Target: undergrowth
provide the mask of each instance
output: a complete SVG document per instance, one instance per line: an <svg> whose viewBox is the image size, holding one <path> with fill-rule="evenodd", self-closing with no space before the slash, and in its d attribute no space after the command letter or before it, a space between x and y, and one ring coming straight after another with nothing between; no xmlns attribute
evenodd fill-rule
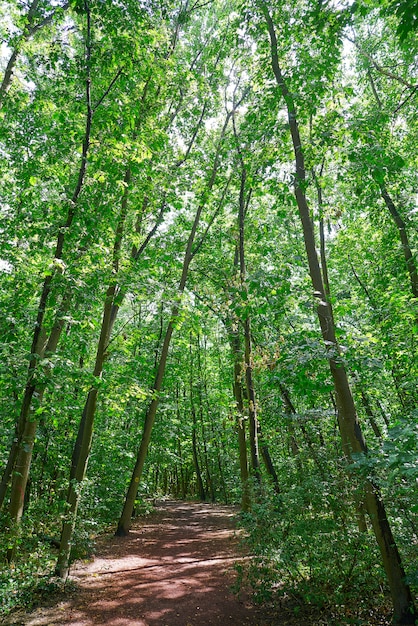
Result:
<svg viewBox="0 0 418 626"><path fill-rule="evenodd" d="M58 554L61 518L57 511L57 507L51 506L48 510L40 509L40 502L34 500L25 512L18 535L14 536L7 530L8 524L7 514L0 517L0 526L4 540L0 547L0 617L3 617L18 609L30 610L63 594L74 591L74 584L69 578L65 581L56 577L54 571ZM84 493L84 498L81 504L71 551L70 562L90 559L94 555L96 539L101 533L113 531L115 526L114 512L102 505L101 515L93 516L91 499L87 489ZM149 515L154 509L152 501L139 497L135 506L135 516ZM7 563L7 552L13 545L15 549L15 560L11 563Z"/></svg>
<svg viewBox="0 0 418 626"><path fill-rule="evenodd" d="M268 603L300 617L302 623L310 623L340 626L347 624L367 625L390 624L391 606L384 572L380 564L381 558L372 532L360 532L357 527L355 513L349 502L353 501L352 493L343 493L341 498L336 499L322 482L315 476L306 478L303 485L293 484L279 496L264 485L262 491L254 494L252 511L240 514L239 525L245 530L243 542L246 551L252 558L236 565L237 577L235 591L248 587L257 603ZM413 553L406 552L403 556L413 583ZM312 614L327 616L325 622L312 618Z"/></svg>

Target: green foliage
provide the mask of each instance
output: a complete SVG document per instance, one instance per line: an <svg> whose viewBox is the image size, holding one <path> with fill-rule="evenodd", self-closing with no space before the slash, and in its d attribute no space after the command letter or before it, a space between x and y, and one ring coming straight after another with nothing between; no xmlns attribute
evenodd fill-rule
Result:
<svg viewBox="0 0 418 626"><path fill-rule="evenodd" d="M312 613L311 620L320 614L333 624L349 624L351 619L358 619L355 623L366 624L373 607L379 606L382 613L387 613L386 599L381 590L385 587L383 570L377 565L378 553L373 539L368 533L360 533L350 520L352 513L347 507L345 499L336 499L333 495L335 488L330 479L325 482L312 475L295 487L286 486L279 499L272 493L264 493L261 501L247 514L241 516L241 523L246 532L245 544L253 557L247 564L238 568L238 584L252 589L256 600L262 602L285 603L287 598L292 598L292 610L296 613L310 604Z"/></svg>
<svg viewBox="0 0 418 626"><path fill-rule="evenodd" d="M415 2L269 2L277 31L280 59L299 120L307 175L306 191L318 251L322 224L332 305L342 352L336 358L347 367L370 454L354 457L351 468L342 463L328 348L321 342L295 198L291 143L285 106L272 76L268 35L258 2L200 2L181 8L174 2L108 2L73 0L66 10L40 3L29 32L25 5L14 1L0 3L4 70L14 48L18 53L10 84L0 100L0 183L2 190L0 245L0 409L0 462L5 467L27 384L36 384L30 415L38 424L15 565L0 570L5 613L20 605L29 608L57 585L51 576L57 551L40 537L58 538L67 510L65 502L74 445L89 390L96 389L98 397L87 476L82 486L72 559L88 557L94 550L94 537L118 519L135 460L168 321L175 326L157 417L137 501L137 513L147 513L153 495L199 498L196 459L207 498L237 504L241 498L237 436L237 408L232 391L234 364L238 359L244 384L244 357L231 349L231 334L242 336L244 321L251 321L252 361L257 407L262 435L278 475L280 497L274 495L263 467L261 492L253 488L253 509L241 519L254 560L238 572L243 583L248 580L260 601L294 598L302 617L304 603L327 612L329 623L365 622L367 611L385 610L386 586L373 540L357 531L354 501L360 496L362 477L372 477L382 492L411 583L416 586L416 554L411 537L416 533L417 435L416 390L418 382L416 304L405 256L405 233L415 267L417 246L416 211L417 166L416 67L414 35L417 19ZM47 339L55 323L63 323L58 347L47 354L35 354L35 373L27 372L44 277L52 278L41 330ZM197 207L202 208L189 274L176 319L172 320L186 245ZM115 288L113 304L119 310L99 368L95 366L108 288ZM245 195L245 276L239 275L237 250L240 191ZM86 164L79 195L73 200L83 167L81 156L86 139L88 85L93 109ZM388 192L405 227L400 229L382 194ZM65 236L61 258L54 258L58 236ZM216 158L219 166L210 191L208 178ZM3 524L3 551L13 539ZM231 116L220 146L219 136L227 112ZM243 423L248 426L248 398L244 398ZM71 227L65 226L70 210L74 212ZM232 110L244 93L244 99L231 118ZM92 31L87 33L87 7Z"/></svg>
<svg viewBox="0 0 418 626"><path fill-rule="evenodd" d="M27 516L17 538L8 531L7 517L3 514L0 521L3 540L1 545L0 562L0 604L1 608L0 615L4 616L14 609L23 607L30 610L45 598L48 594L62 588L62 582L55 580L51 573L56 555L56 549L52 548L48 532L56 532L48 524L51 520L40 522L39 514L34 511L32 515ZM6 552L17 542L17 548L22 555L18 562L11 567L6 564Z"/></svg>
<svg viewBox="0 0 418 626"><path fill-rule="evenodd" d="M393 1L386 2L382 11L385 15L395 15L398 20L398 25L397 32L400 37L400 41L403 42L409 37L407 36L414 34L418 27L418 3L414 0L391 0Z"/></svg>

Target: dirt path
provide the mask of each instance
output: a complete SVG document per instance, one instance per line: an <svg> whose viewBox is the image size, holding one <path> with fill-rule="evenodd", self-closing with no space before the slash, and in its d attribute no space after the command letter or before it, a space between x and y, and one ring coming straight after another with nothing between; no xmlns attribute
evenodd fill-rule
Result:
<svg viewBox="0 0 418 626"><path fill-rule="evenodd" d="M32 613L16 616L6 624L17 626L93 626L171 626L250 625L265 626L280 623L264 610L253 606L247 599L234 596L230 589L234 579L233 563L239 558L238 541L234 531L234 508L216 505L168 501L158 504L156 513L135 523L128 537L120 539L108 535L99 541L94 561L86 564L78 564L72 569L71 576L77 583L79 589L72 596L49 607L40 607Z"/></svg>

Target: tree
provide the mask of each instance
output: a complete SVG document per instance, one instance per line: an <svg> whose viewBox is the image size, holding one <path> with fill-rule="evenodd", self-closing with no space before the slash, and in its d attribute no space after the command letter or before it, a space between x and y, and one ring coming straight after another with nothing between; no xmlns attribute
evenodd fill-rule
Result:
<svg viewBox="0 0 418 626"><path fill-rule="evenodd" d="M344 451L348 459L352 459L352 454L367 453L367 448L358 419L354 402L345 368L338 358L340 351L335 332L334 321L318 261L312 225L304 187L306 176L302 141L300 134L296 108L279 63L277 40L273 22L267 7L264 3L261 8L266 19L271 45L272 68L287 109L288 119L295 157L295 193L299 214L301 220L309 269L315 296L318 300L317 312L323 338L329 353L329 364L334 383L337 400L339 427ZM391 590L392 600L395 612L395 622L401 624L413 624L416 616L410 587L405 582L405 574L398 549L390 527L377 485L370 481L365 482L365 502L379 547Z"/></svg>
<svg viewBox="0 0 418 626"><path fill-rule="evenodd" d="M2 540L1 597L8 608L35 589L34 579L51 571L51 544L62 538L56 572L67 577L72 560L88 554L94 535L119 521L118 534L127 533L133 516L149 511L153 497L205 498L242 505L246 540L253 555L239 570L259 595L299 597L326 620L332 604L332 619L368 621L373 612L387 615L388 580L399 624L414 619L409 583L413 586L416 547L410 539L416 531L416 290L416 49L411 20L403 42L397 29L403 14L391 3L228 2L107 3L81 0L65 3L9 1L1 4L3 41L0 142L2 196L0 242L0 403L3 418L0 429L1 499L11 506L0 513ZM8 550L14 566L5 566Z"/></svg>
<svg viewBox="0 0 418 626"><path fill-rule="evenodd" d="M125 536L129 531L134 504L147 453L159 401L159 396L163 382L170 344L177 319L180 315L181 298L185 289L190 265L196 252L195 239L201 216L214 186L219 166L220 151L222 146L222 142L230 120L234 111L229 111L226 116L215 151L212 168L210 172L203 192L199 201L190 232L184 256L177 298L172 310L171 317L165 335L152 392L153 398L146 413L142 438L135 465L116 533L119 536Z"/></svg>

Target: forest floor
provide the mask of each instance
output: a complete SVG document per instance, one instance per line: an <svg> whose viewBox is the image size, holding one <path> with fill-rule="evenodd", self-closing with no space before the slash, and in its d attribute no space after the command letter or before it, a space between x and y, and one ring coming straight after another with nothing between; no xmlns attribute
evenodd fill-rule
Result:
<svg viewBox="0 0 418 626"><path fill-rule="evenodd" d="M242 589L238 595L231 590L237 577L233 565L248 558L241 552L239 532L235 530L235 516L237 511L234 507L189 502L165 501L159 503L152 515L136 519L128 536L120 539L108 534L99 537L96 544L96 555L91 561L74 563L70 573L72 583L65 594L52 596L31 612L17 611L0 623L10 626L224 626L297 626L330 624L326 616L315 615L311 608L296 616L291 601L274 609L268 606L259 607L253 604L249 595Z"/></svg>

